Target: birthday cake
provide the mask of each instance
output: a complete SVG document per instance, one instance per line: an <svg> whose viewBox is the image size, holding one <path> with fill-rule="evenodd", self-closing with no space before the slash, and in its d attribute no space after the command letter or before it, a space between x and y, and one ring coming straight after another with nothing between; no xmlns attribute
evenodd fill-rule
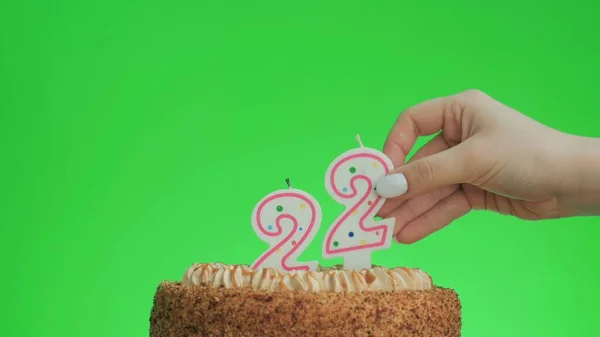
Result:
<svg viewBox="0 0 600 337"><path fill-rule="evenodd" d="M162 282L156 292L150 320L150 337L193 337L208 336L221 337L230 336L234 337L341 336L388 336L451 337L460 336L461 326L461 306L457 294L452 290L435 286L430 276L420 269L375 267L358 271L339 268L320 268L316 271L283 272L272 268L255 269L242 265L194 264L185 273L181 282Z"/></svg>
<svg viewBox="0 0 600 337"><path fill-rule="evenodd" d="M150 337L221 337L356 336L455 337L461 334L461 307L458 296L453 290L436 286L429 275L420 269L404 268L389 269L371 265L371 253L389 248L392 241L394 219L373 219L385 201L376 193L374 182L390 172L393 166L389 158L377 150L365 148L357 137L361 147L346 152L333 161L326 173L325 186L331 197L347 209L329 226L322 244L322 254L325 259L343 258L343 267L322 268L317 261L302 262L298 259L314 238L321 224L322 216L320 205L314 197L302 190L293 189L288 178L288 188L270 193L257 204L251 216L252 228L260 239L270 246L251 266L212 263L191 265L179 282L162 282L156 291L150 321Z"/></svg>

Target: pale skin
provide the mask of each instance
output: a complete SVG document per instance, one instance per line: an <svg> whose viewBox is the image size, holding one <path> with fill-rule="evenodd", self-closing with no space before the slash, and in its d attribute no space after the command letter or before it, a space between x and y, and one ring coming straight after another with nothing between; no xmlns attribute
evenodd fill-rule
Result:
<svg viewBox="0 0 600 337"><path fill-rule="evenodd" d="M407 109L399 117L389 134L383 152L390 157L396 169L378 183L379 193L388 198L378 215L384 218L396 218L394 236L400 243L413 243L439 230L472 210L488 210L528 220L538 220L577 216L600 216L600 139L570 135L548 127L476 90L470 90L455 95L430 100ZM423 147L406 163L406 158L419 136L437 135ZM398 187L398 181L404 181L404 189Z"/></svg>

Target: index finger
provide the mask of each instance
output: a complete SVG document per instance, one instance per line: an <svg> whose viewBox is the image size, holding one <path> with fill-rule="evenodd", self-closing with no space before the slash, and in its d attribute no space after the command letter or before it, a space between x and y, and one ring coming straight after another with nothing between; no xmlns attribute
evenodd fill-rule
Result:
<svg viewBox="0 0 600 337"><path fill-rule="evenodd" d="M414 145L418 137L432 135L442 130L444 123L444 114L450 104L452 104L452 97L441 97L435 99L429 100L409 108L401 113L388 135L384 146L383 151L391 160L394 166L397 167L404 165L407 156Z"/></svg>

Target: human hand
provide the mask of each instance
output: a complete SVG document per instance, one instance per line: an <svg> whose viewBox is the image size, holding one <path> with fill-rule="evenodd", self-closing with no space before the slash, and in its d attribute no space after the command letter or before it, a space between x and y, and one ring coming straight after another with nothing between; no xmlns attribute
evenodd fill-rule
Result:
<svg viewBox="0 0 600 337"><path fill-rule="evenodd" d="M600 140L569 135L545 126L475 90L470 90L456 95L430 100L408 109L401 114L389 134L383 150L391 159L396 169L377 183L377 192L388 199L378 215L384 218L394 217L396 221L394 234L399 242L412 243L438 230L472 210L489 210L529 220L547 219L579 215L600 214ZM441 132L424 146L405 164L406 157L419 136L432 135Z"/></svg>

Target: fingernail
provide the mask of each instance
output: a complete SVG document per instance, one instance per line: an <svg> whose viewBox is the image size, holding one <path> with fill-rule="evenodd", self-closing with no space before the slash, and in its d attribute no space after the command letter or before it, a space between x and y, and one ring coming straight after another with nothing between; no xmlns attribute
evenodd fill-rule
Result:
<svg viewBox="0 0 600 337"><path fill-rule="evenodd" d="M378 181L376 185L376 191L381 197L386 198L392 198L400 196L406 193L408 188L407 181L404 175L400 173L386 176Z"/></svg>

